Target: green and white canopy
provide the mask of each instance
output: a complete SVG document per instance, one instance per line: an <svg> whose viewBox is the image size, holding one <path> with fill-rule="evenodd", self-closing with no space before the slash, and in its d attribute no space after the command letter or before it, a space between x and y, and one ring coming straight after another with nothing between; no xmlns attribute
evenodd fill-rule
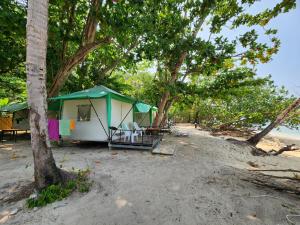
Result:
<svg viewBox="0 0 300 225"><path fill-rule="evenodd" d="M135 112L145 113L149 113L151 123L152 121L152 113L153 111L157 111L157 108L149 105L117 92L104 86L100 85L101 86L96 86L92 88L72 93L55 97L49 99L50 101L57 102L57 101L62 102L66 100L92 99L106 98L107 116L107 123L109 127L111 123L111 99L114 99L123 102L129 103L133 105L132 110Z"/></svg>
<svg viewBox="0 0 300 225"><path fill-rule="evenodd" d="M123 95L115 91L104 86L100 85L101 86L96 86L92 88L76 92L51 98L49 99L52 100L67 100L86 99L92 99L103 98L109 95L111 98L125 102L129 103L133 103L137 101L132 98L124 95Z"/></svg>

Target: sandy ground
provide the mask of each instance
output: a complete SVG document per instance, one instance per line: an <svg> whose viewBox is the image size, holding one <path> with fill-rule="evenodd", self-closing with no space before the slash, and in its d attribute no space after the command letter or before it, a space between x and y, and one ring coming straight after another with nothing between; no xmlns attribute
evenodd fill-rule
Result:
<svg viewBox="0 0 300 225"><path fill-rule="evenodd" d="M239 172L251 168L246 162L251 161L259 165L260 169L281 168L300 169L300 157L293 156L284 154L276 157L255 157L251 155L249 149L236 146L219 137L212 137L207 132L199 131L188 125L182 125L178 129L192 133L189 138L166 136L164 142L176 147L176 155L170 156L152 155L149 151L117 150L110 151L104 146L53 148L54 156L58 165L67 170L88 168L92 171L91 178L94 182L91 191L85 194L74 193L67 199L33 210L29 210L24 206L25 200L16 203L6 204L0 204L0 221L10 224L25 224L48 225L52 224L83 225L134 225L139 224L148 225L220 225L263 224L268 225L287 224L286 215L300 214L300 198L290 194L278 192L270 189L256 186L241 179ZM21 141L14 145L8 144L0 147L0 195L10 184L23 180L32 180L33 166L29 141ZM2 215L20 206L20 211L15 215L4 218ZM300 218L291 218L296 224L300 224Z"/></svg>

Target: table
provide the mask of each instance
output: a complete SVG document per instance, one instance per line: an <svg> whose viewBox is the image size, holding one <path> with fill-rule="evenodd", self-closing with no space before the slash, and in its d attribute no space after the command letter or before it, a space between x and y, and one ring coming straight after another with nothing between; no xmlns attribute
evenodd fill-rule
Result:
<svg viewBox="0 0 300 225"><path fill-rule="evenodd" d="M2 130L1 131L1 142L5 141L4 140L4 134L7 133L11 133L13 138L14 142L16 142L16 138L18 130L19 131L26 131L27 134L27 130L15 129L4 129Z"/></svg>
<svg viewBox="0 0 300 225"><path fill-rule="evenodd" d="M146 134L155 135L159 135L163 133L162 130L163 129L157 128L148 128L145 130Z"/></svg>

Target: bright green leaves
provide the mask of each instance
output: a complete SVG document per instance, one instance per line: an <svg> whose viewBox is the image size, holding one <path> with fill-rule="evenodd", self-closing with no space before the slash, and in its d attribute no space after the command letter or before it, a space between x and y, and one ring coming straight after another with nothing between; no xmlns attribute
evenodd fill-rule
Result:
<svg viewBox="0 0 300 225"><path fill-rule="evenodd" d="M267 9L254 15L252 15L248 13L243 13L238 16L237 17L234 21L233 24L234 27L237 27L241 25L253 26L254 25L266 26L269 22L269 21L277 16L282 13L285 13L296 7L296 0L281 0L281 2L277 4L271 9ZM257 1L250 0L252 1L244 1L253 4Z"/></svg>
<svg viewBox="0 0 300 225"><path fill-rule="evenodd" d="M272 56L278 52L280 45L280 40L275 37L270 37L270 42L271 46L270 46L265 43L261 43L257 42L258 36L257 32L254 30L250 30L252 31L247 32L239 37L239 40L242 45L243 49L248 49L242 54L241 55L241 64L245 66L248 62L253 65L254 65L260 62L262 63L266 63L270 61ZM270 29L265 31L266 34L271 35L276 34L276 30Z"/></svg>
<svg viewBox="0 0 300 225"><path fill-rule="evenodd" d="M241 5L239 5L238 1L234 0L228 0L226 1L217 1L216 7L215 8L212 13L211 28L212 29L210 29L212 33L220 33L223 26L226 25L228 21L242 12L243 8Z"/></svg>

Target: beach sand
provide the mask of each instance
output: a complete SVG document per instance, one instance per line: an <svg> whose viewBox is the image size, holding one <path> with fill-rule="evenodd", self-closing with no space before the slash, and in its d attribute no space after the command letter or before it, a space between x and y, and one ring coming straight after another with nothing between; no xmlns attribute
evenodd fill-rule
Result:
<svg viewBox="0 0 300 225"><path fill-rule="evenodd" d="M92 190L85 194L73 193L70 197L35 210L26 209L25 200L15 203L4 203L0 201L0 222L5 220L6 224L43 225L59 224L64 225L168 225L255 225L288 224L286 215L300 214L299 197L286 193L253 184L243 180L243 174L250 173L247 169L255 169L247 162L252 161L261 169L300 169L300 157L292 156L283 154L275 157L259 157L251 155L250 148L235 145L227 141L222 137L213 137L207 132L194 129L192 125L183 124L178 126L178 130L190 133L190 137L176 137L172 135L166 135L163 141L171 146L176 148L174 156L152 155L149 151L117 150L109 151L105 146L90 146L54 148L53 152L57 165L67 170L90 168L93 182ZM33 179L33 168L32 155L29 141L21 141L0 146L0 200L14 184L20 181ZM7 214L18 207L20 211L16 214L1 218L1 215ZM296 224L300 222L299 217L291 218ZM266 140L266 144L272 145L270 140ZM273 146L282 145L274 141Z"/></svg>

